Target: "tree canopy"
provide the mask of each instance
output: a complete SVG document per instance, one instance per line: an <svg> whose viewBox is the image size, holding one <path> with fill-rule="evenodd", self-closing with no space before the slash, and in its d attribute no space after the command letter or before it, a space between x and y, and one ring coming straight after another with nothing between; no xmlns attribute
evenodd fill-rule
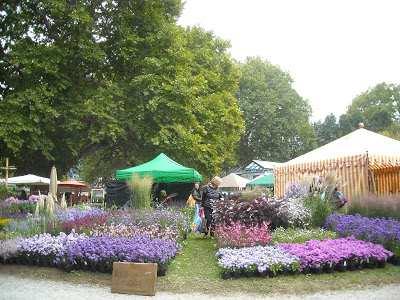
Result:
<svg viewBox="0 0 400 300"><path fill-rule="evenodd" d="M353 120L353 126L356 125L354 122L359 120L364 123L367 128L374 131L379 132L387 130L400 124L400 85L381 83L364 92L355 98L346 113L351 120Z"/></svg>
<svg viewBox="0 0 400 300"><path fill-rule="evenodd" d="M310 105L292 87L293 82L290 76L275 65L256 57L250 58L240 66L241 74L238 96L239 104L244 116L246 126L245 133L241 140L239 155L242 163L254 158L275 161L286 161L310 150L315 146L315 138L313 129L309 121L311 114Z"/></svg>
<svg viewBox="0 0 400 300"><path fill-rule="evenodd" d="M64 1L52 0L42 1L26 0L22 1L3 1L0 5L0 115L5 116L0 119L0 156L9 156L17 166L20 173L28 171L46 175L54 162L64 173L79 161L87 177L109 175L117 168L142 162L163 151L173 158L208 175L218 172L225 165L231 165L235 160L236 146L243 129L243 120L235 97L239 73L227 51L228 43L199 28L182 28L175 23L183 6L180 0L158 1Z"/></svg>
<svg viewBox="0 0 400 300"><path fill-rule="evenodd" d="M380 83L355 97L345 113L341 115L337 122L335 115L328 115L324 122L318 122L313 125L315 129L319 146L323 145L351 132L358 128L359 124L363 123L365 128L388 136L400 140L400 85L384 83Z"/></svg>

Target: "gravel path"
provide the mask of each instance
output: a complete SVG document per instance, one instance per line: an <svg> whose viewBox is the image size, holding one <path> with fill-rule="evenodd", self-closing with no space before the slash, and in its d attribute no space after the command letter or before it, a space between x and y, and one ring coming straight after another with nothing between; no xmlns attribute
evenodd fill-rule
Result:
<svg viewBox="0 0 400 300"><path fill-rule="evenodd" d="M50 281L46 280L21 278L4 274L0 274L0 300L22 300L20 299L40 300L54 299L61 300L85 300L92 299L101 300L128 299L132 300L136 299L173 300L189 299L194 300L214 299L219 300L242 300L249 299L253 300L262 299L298 300L302 299L311 300L323 300L364 299L380 299L385 300L396 299L400 299L400 285L388 285L381 287L373 287L369 289L329 292L306 295L292 296L294 295L278 295L266 297L259 295L243 295L239 294L231 296L221 296L194 294L174 294L163 292L158 293L155 297L134 296L130 295L111 294L109 288L92 285L83 284L75 285L70 283Z"/></svg>

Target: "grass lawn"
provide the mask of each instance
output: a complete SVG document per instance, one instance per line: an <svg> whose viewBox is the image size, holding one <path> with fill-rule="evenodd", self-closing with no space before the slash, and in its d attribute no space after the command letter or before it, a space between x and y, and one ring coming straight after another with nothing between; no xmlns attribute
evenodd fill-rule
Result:
<svg viewBox="0 0 400 300"><path fill-rule="evenodd" d="M158 278L157 290L179 293L196 293L223 294L242 293L275 294L279 293L286 294L300 294L316 292L327 290L348 289L358 289L373 285L380 285L394 283L400 283L400 267L388 264L385 268L377 269L368 269L356 271L339 272L328 274L291 275L272 278L245 278L224 280L219 277L219 272L214 254L216 250L214 241L192 235L186 242L182 253L171 263L166 276ZM24 266L0 265L0 272L19 276L60 280L78 283L90 283L110 286L111 282L111 274L94 273L81 271L66 273L58 269Z"/></svg>

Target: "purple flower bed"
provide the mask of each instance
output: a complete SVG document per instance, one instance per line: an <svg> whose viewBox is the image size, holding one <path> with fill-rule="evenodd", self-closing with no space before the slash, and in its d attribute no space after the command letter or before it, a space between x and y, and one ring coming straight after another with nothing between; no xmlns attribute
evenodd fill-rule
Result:
<svg viewBox="0 0 400 300"><path fill-rule="evenodd" d="M80 235L73 232L68 235L61 233L57 236L53 236L47 233L33 236L33 237L21 239L18 244L18 256L21 263L51 266L60 264L63 259L63 257L67 255L67 248L70 244L79 243L88 238L84 235Z"/></svg>
<svg viewBox="0 0 400 300"><path fill-rule="evenodd" d="M275 276L282 273L291 273L299 271L299 263L298 258L275 246L253 246L255 247L233 248L221 248L216 254L218 260L218 264L222 271L221 274L223 279L227 279L232 277L251 276L259 275L264 276Z"/></svg>
<svg viewBox="0 0 400 300"><path fill-rule="evenodd" d="M62 210L56 212L56 216L59 222L59 226L61 230L68 233L74 230L78 232L88 232L96 226L106 223L109 218L109 213L103 210L97 208L93 208L85 210L81 210L76 208L70 208L64 211Z"/></svg>
<svg viewBox="0 0 400 300"><path fill-rule="evenodd" d="M167 265L171 259L175 257L179 249L179 245L175 241L162 239L153 239L147 236L137 236L132 238L116 237L89 237L85 235L73 232L68 235L61 233L57 236L53 236L49 234L42 234L27 238L0 242L0 257L2 262L46 266L53 266L65 269L67 271L75 269L80 269L104 272L111 272L113 262L123 261L130 262L140 262L157 263L159 276L165 274Z"/></svg>
<svg viewBox="0 0 400 300"><path fill-rule="evenodd" d="M34 213L35 207L38 198L30 196L28 200L20 200L14 197L10 197L0 202L0 215L4 217L21 218L26 217L26 215L30 213Z"/></svg>
<svg viewBox="0 0 400 300"><path fill-rule="evenodd" d="M179 249L178 244L174 241L158 239L154 239L144 236L137 236L133 238L113 237L91 237L77 243L73 243L68 246L66 250L67 254L66 269L87 269L96 270L102 272L111 272L113 262L120 261L157 263L159 267L159 274L162 275L165 273L165 268L168 262L175 256Z"/></svg>
<svg viewBox="0 0 400 300"><path fill-rule="evenodd" d="M383 267L387 261L393 254L382 246L368 242L358 240L352 238L346 238L319 240L313 240L303 243L294 243L278 244L274 246L259 246L233 249L231 248L222 248L217 253L218 263L222 270L221 274L223 278L261 275L274 276L283 273L294 273L298 272L307 273L316 273L362 269L360 268Z"/></svg>
<svg viewBox="0 0 400 300"><path fill-rule="evenodd" d="M316 240L312 240L302 244L280 244L279 247L286 252L299 258L300 262L301 270L305 272L317 272L350 269L351 270L357 268L377 266L383 266L388 259L394 254L383 248L383 246L363 241L357 240L353 238L339 238L341 239L324 240L320 241Z"/></svg>
<svg viewBox="0 0 400 300"><path fill-rule="evenodd" d="M381 244L387 249L393 252L396 257L391 261L398 263L400 256L400 221L392 219L374 218L370 218L359 215L346 215L332 214L326 219L325 227L336 232L342 237L353 236L358 239Z"/></svg>
<svg viewBox="0 0 400 300"><path fill-rule="evenodd" d="M157 239L166 239L176 241L180 241L180 233L175 227L171 226L165 226L163 227L158 224L154 224L143 227L143 226L136 225L130 224L131 225L119 224L115 224L105 224L94 227L91 232L91 235L96 236L122 237L131 238L138 236L146 236L150 238Z"/></svg>
<svg viewBox="0 0 400 300"><path fill-rule="evenodd" d="M73 208L69 208L66 210L60 210L56 212L56 216L59 221L62 222L71 222L88 217L94 217L106 215L108 214L103 210L98 208L92 208L84 210L83 209Z"/></svg>

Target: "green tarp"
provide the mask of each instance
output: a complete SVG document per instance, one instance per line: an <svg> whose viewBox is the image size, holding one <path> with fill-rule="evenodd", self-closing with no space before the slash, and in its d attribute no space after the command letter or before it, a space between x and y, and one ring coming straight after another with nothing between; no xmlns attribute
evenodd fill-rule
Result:
<svg viewBox="0 0 400 300"><path fill-rule="evenodd" d="M268 174L261 175L257 177L251 181L247 183L247 185L254 186L274 186L274 176L272 173L268 173Z"/></svg>
<svg viewBox="0 0 400 300"><path fill-rule="evenodd" d="M152 177L153 181L157 183L164 183L183 182L181 183L199 182L202 180L202 176L194 169L183 166L171 159L163 153L161 153L156 157L152 160L140 165L133 167L125 169L117 170L116 175L117 180L128 180L135 174L139 176L148 176Z"/></svg>

